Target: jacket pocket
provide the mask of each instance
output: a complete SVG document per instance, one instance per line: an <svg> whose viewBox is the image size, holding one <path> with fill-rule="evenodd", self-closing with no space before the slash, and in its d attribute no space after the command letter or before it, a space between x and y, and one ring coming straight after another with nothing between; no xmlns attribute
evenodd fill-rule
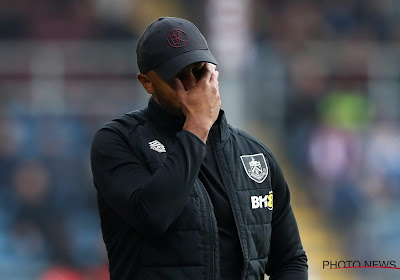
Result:
<svg viewBox="0 0 400 280"><path fill-rule="evenodd" d="M242 191L237 191L239 202L240 207L243 214L243 222L247 225L257 225L270 224L272 220L273 204L273 196L272 187L266 187L268 188L244 190Z"/></svg>

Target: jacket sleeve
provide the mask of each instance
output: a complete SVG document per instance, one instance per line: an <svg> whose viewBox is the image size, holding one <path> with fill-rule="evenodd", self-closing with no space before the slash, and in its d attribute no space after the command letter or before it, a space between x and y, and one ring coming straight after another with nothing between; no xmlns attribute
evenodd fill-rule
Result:
<svg viewBox="0 0 400 280"><path fill-rule="evenodd" d="M272 229L269 261L266 270L267 274L270 276L270 280L304 280L308 279L308 271L307 258L300 239L299 232L294 214L291 207L290 200L290 195L288 186L285 180L281 169L275 158L271 155L270 162L270 166L271 170L274 201L274 207L272 219Z"/></svg>
<svg viewBox="0 0 400 280"><path fill-rule="evenodd" d="M106 202L115 212L138 232L145 236L155 236L163 234L179 215L183 209L189 197L206 153L206 145L196 136L190 132L185 130L177 133L175 150L171 151L163 165L152 175L138 158L130 146L114 131L103 128L96 133L91 148L91 163L94 182L95 186Z"/></svg>

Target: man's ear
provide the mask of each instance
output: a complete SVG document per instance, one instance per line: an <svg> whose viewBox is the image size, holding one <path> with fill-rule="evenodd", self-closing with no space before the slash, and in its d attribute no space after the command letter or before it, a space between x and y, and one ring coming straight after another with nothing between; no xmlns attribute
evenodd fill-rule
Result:
<svg viewBox="0 0 400 280"><path fill-rule="evenodd" d="M153 94L154 93L154 89L152 83L149 78L148 78L146 74L140 73L139 72L137 76L138 78L138 79L144 88L149 94Z"/></svg>

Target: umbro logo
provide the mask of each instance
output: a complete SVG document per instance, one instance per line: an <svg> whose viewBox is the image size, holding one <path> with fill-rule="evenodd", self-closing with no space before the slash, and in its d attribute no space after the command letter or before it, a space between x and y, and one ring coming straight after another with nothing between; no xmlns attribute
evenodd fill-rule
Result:
<svg viewBox="0 0 400 280"><path fill-rule="evenodd" d="M149 145L150 149L151 149L160 153L166 152L166 150L163 144L161 144L158 140L154 140L154 141L149 142Z"/></svg>

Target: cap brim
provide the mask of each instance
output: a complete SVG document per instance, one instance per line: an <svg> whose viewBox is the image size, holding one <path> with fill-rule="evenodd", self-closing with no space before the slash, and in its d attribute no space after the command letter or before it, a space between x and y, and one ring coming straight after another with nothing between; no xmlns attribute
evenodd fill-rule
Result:
<svg viewBox="0 0 400 280"><path fill-rule="evenodd" d="M217 65L217 62L213 56L210 51L205 49L206 50L194 50L183 53L174 57L163 63L159 65L153 69L159 76L165 80L169 80L175 77L182 69L191 64L197 62L208 62Z"/></svg>

